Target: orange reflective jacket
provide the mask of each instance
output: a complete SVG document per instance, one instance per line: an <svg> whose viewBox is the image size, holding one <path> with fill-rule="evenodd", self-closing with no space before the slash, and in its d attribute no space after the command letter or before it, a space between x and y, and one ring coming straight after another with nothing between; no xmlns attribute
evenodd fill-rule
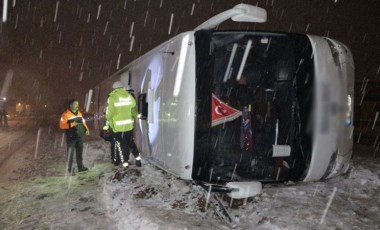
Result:
<svg viewBox="0 0 380 230"><path fill-rule="evenodd" d="M69 129L78 125L78 120L81 120L85 129L89 131L89 129L85 122L85 121L80 111L79 110L76 116L70 109L67 109L62 115L60 119L59 125L61 129Z"/></svg>

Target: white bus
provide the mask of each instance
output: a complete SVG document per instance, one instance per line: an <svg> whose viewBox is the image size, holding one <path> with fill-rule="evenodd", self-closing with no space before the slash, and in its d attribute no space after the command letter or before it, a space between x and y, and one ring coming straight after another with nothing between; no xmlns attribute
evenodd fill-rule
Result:
<svg viewBox="0 0 380 230"><path fill-rule="evenodd" d="M230 182L235 184L254 182L299 181L312 181L326 179L347 171L352 152L354 85L354 64L350 50L343 44L331 38L303 34L263 31L231 30L213 30L215 26L229 18L238 21L266 22L266 10L245 4L240 4L212 18L192 31L182 33L163 43L129 64L94 88L94 98L96 117L102 122L108 94L114 81L121 79L134 90L141 118L135 121L135 141L143 157L148 161L182 179L224 186Z"/></svg>

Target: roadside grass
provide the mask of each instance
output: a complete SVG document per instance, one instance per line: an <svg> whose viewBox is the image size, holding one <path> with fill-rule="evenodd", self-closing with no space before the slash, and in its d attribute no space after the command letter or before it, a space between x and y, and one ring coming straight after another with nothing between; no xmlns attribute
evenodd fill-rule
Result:
<svg viewBox="0 0 380 230"><path fill-rule="evenodd" d="M113 171L113 165L106 163L99 163L86 172L80 172L73 176L39 176L20 181L7 187L0 187L0 229L50 228L49 223L60 216L65 214L59 212L69 211L73 204L90 199L94 199L92 192L96 191L100 181L106 173Z"/></svg>

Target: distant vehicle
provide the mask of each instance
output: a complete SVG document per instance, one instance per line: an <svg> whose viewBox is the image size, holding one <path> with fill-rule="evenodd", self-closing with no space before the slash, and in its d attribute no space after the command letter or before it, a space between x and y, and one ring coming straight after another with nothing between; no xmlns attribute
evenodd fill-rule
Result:
<svg viewBox="0 0 380 230"><path fill-rule="evenodd" d="M107 97L113 83L121 78L127 79L131 88L135 90L140 118L136 121L135 140L143 156L152 163L180 178L199 182L206 185L213 185L212 189L225 189L234 199L252 195L257 182L298 181L311 181L327 179L348 170L352 151L354 84L354 63L350 50L343 44L331 38L302 34L265 31L230 30L213 30L215 26L230 18L236 21L266 22L266 12L263 8L240 4L210 19L192 31L182 33L163 43L129 64L99 84L93 91L95 114L98 122L103 123ZM246 188L244 194L239 193L239 184Z"/></svg>

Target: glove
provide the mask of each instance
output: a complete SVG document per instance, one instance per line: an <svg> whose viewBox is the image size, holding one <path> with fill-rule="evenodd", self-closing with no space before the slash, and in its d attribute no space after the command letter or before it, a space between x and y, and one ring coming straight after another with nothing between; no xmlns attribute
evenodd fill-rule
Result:
<svg viewBox="0 0 380 230"><path fill-rule="evenodd" d="M100 137L102 138L106 141L111 141L112 139L111 133L107 130L103 129L101 130L100 131Z"/></svg>

